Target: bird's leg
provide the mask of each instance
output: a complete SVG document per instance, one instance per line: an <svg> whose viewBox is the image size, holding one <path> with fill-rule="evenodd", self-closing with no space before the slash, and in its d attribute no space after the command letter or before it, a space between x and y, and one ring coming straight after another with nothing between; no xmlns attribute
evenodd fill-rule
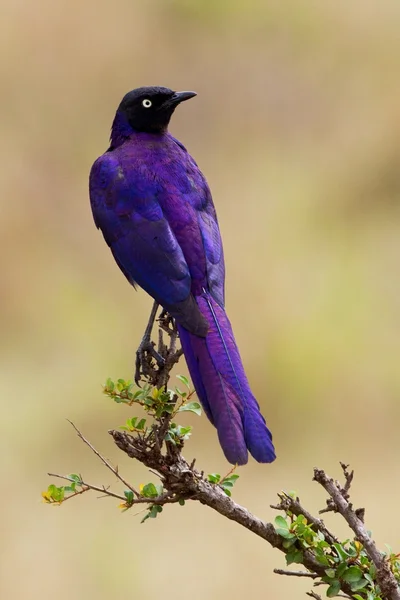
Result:
<svg viewBox="0 0 400 600"><path fill-rule="evenodd" d="M151 340L151 335L159 305L155 300L152 308L147 326L146 327L142 340L136 353L135 370L135 374L134 378L137 385L139 385L142 372L146 377L151 376L151 360L153 359L156 361L159 368L163 366L165 361L159 352L155 348L155 344Z"/></svg>
<svg viewBox="0 0 400 600"><path fill-rule="evenodd" d="M169 315L167 311L163 310L157 320L156 318L158 303L154 302L147 326L140 345L136 353L135 370L134 378L137 385L140 385L142 377L152 386L159 388L157 389L165 388L170 377L170 373L173 367L179 360L183 353L181 348L176 348L177 340L179 336L177 326L174 319ZM156 349L156 343L151 340L151 336L155 320L159 324L158 337L158 344ZM164 332L168 335L169 340L164 340Z"/></svg>

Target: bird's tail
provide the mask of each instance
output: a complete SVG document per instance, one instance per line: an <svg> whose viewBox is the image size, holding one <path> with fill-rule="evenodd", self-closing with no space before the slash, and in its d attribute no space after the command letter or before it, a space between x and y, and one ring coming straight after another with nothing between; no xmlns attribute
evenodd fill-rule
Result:
<svg viewBox="0 0 400 600"><path fill-rule="evenodd" d="M182 345L192 380L199 398L210 421L216 426L221 446L228 461L240 465L247 463L249 451L258 462L267 463L275 460L275 455L272 437L260 412L258 403L252 393L245 373L229 320L223 308L218 305L210 295L206 293L196 298L200 311L209 323L209 330L206 337L200 337L192 334L182 326L178 326Z"/></svg>

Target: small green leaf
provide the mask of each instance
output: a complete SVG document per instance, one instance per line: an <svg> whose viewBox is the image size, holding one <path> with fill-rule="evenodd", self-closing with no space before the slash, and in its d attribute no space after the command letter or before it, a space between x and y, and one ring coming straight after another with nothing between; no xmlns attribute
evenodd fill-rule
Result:
<svg viewBox="0 0 400 600"><path fill-rule="evenodd" d="M133 502L133 492L130 490L125 490L124 493L127 503L130 504Z"/></svg>
<svg viewBox="0 0 400 600"><path fill-rule="evenodd" d="M68 476L68 477L75 482L79 484L81 483L81 479L80 475L73 473Z"/></svg>
<svg viewBox="0 0 400 600"><path fill-rule="evenodd" d="M339 580L333 580L329 587L328 588L326 593L327 597L331 598L337 596L337 595L341 589Z"/></svg>
<svg viewBox="0 0 400 600"><path fill-rule="evenodd" d="M330 563L326 555L316 555L316 559L318 563L324 566L330 566Z"/></svg>
<svg viewBox="0 0 400 600"><path fill-rule="evenodd" d="M151 498L153 497L157 497L158 495L157 489L153 483L149 483L145 485L144 485L141 491L142 496Z"/></svg>
<svg viewBox="0 0 400 600"><path fill-rule="evenodd" d="M106 381L105 388L106 386L106 391L111 392L113 391L115 386L114 383L111 378L108 378Z"/></svg>
<svg viewBox="0 0 400 600"><path fill-rule="evenodd" d="M185 376L181 375L177 375L176 378L180 381L189 389L190 389L190 384L188 380Z"/></svg>
<svg viewBox="0 0 400 600"><path fill-rule="evenodd" d="M342 544L337 543L333 543L333 546L336 550L340 559L343 560L347 560L349 556L349 554L345 549Z"/></svg>
<svg viewBox="0 0 400 600"><path fill-rule="evenodd" d="M343 573L342 578L347 582L352 583L357 581L361 579L363 575L363 573L359 567L355 566L351 566Z"/></svg>
<svg viewBox="0 0 400 600"><path fill-rule="evenodd" d="M335 574L336 574L334 569L326 569L325 572L327 576L331 579L333 579L335 578Z"/></svg>
<svg viewBox="0 0 400 600"><path fill-rule="evenodd" d="M228 482L234 484L240 476L236 474L232 474L224 478L223 481L224 484Z"/></svg>
<svg viewBox="0 0 400 600"><path fill-rule="evenodd" d="M274 524L275 522L276 527L279 528L288 530L289 528L289 526L286 520L283 516L279 515L275 518Z"/></svg>
<svg viewBox="0 0 400 600"><path fill-rule="evenodd" d="M221 478L221 475L217 473L207 474L207 478L210 483L218 484Z"/></svg>
<svg viewBox="0 0 400 600"><path fill-rule="evenodd" d="M184 437L188 437L188 434L192 431L192 427L190 426L186 426L188 427L179 427L179 436Z"/></svg>
<svg viewBox="0 0 400 600"><path fill-rule="evenodd" d="M162 512L163 509L162 506L156 505L151 505L153 506L149 507L148 512L142 520L141 523L143 523L149 518L156 518L160 512Z"/></svg>
<svg viewBox="0 0 400 600"><path fill-rule="evenodd" d="M303 552L300 550L295 549L287 554L286 555L286 562L288 567L290 564L297 563L302 564L303 560Z"/></svg>
<svg viewBox="0 0 400 600"><path fill-rule="evenodd" d="M289 540L290 539L294 539L296 538L295 534L292 533L287 529L276 528L276 533L282 537Z"/></svg>
<svg viewBox="0 0 400 600"><path fill-rule="evenodd" d="M139 422L135 427L138 430L144 430L145 425L146 423L146 419L142 418Z"/></svg>
<svg viewBox="0 0 400 600"><path fill-rule="evenodd" d="M342 564L341 562L337 568L336 573L336 574L339 579L341 578L343 574L346 570L347 569L347 565L344 561Z"/></svg>
<svg viewBox="0 0 400 600"><path fill-rule="evenodd" d="M361 589L367 586L368 585L368 581L365 579L363 578L359 580L351 583L351 587L352 591L356 591Z"/></svg>
<svg viewBox="0 0 400 600"><path fill-rule="evenodd" d="M179 407L178 412L191 412L199 416L201 416L202 412L201 406L199 402L193 401L195 402L190 402Z"/></svg>
<svg viewBox="0 0 400 600"><path fill-rule="evenodd" d="M184 506L185 504L185 500L184 498L180 498L178 502L180 504L178 505Z"/></svg>

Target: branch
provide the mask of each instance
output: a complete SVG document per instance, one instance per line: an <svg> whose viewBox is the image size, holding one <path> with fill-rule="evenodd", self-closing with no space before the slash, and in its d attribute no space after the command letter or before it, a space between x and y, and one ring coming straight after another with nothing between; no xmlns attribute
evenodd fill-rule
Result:
<svg viewBox="0 0 400 600"><path fill-rule="evenodd" d="M318 469L314 469L314 480L318 482L329 494L328 507L333 504L333 510L341 514L365 549L366 553L375 566L377 573L377 580L385 597L395 600L400 600L400 591L396 580L384 555L378 550L374 541L370 536L364 525L363 521L359 517L349 501L349 490L354 473L348 474L346 465L341 464L346 478L346 486L343 488L322 470ZM361 514L364 515L364 509Z"/></svg>
<svg viewBox="0 0 400 600"><path fill-rule="evenodd" d="M159 304L154 303L144 335L136 356L135 380L138 384L144 379L145 385L135 392L130 382L108 380L103 392L116 402L130 405L139 404L153 420L152 425L146 425L147 420L132 416L122 428L127 431L110 430L109 433L117 447L129 457L138 461L159 479L160 483L141 486L139 491L93 446L73 423L69 421L79 437L126 488L123 494L112 491L106 486L92 485L77 475L49 474L67 481L73 485L61 488L51 485L43 495L46 502L60 503L90 490L121 500L123 509L127 510L138 504L145 504L147 513L143 521L150 517L157 517L165 505L190 501L199 502L254 533L285 555L287 564L302 564L308 571L291 571L275 568L276 574L313 579L315 586L326 585L328 597L339 596L352 599L355 594L387 600L400 600L400 555L392 554L388 557L380 553L364 526L364 509L354 510L350 501L350 488L355 474L342 464L345 481L343 486L319 469L314 469L314 478L328 493L327 507L320 512L336 512L342 515L355 535L355 539L341 542L326 526L322 519L313 515L301 504L300 499L284 492L278 493L279 503L271 507L283 512L284 516L277 516L274 523L263 521L231 498L231 489L238 476L231 471L224 477L215 474L205 477L203 472L195 468L195 459L189 464L182 455L185 441L190 435L190 427L181 427L174 422L179 412L185 410L200 414L200 404L190 400L194 392L185 377L179 376L188 391L166 389L173 367L182 355L182 350L176 348L178 333L174 320L163 310L159 318L158 344L150 340ZM307 594L315 600L322 600L313 590Z"/></svg>

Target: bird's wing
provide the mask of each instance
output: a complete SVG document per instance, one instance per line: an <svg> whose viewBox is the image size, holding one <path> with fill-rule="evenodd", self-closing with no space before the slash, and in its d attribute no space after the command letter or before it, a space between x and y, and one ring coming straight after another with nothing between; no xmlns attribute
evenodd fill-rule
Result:
<svg viewBox="0 0 400 600"><path fill-rule="evenodd" d="M222 241L215 210L209 190L208 190L206 202L202 209L198 213L198 221L202 236L206 260L208 289L220 306L224 307L224 291L225 269Z"/></svg>
<svg viewBox="0 0 400 600"><path fill-rule="evenodd" d="M104 237L122 271L132 284L136 282L175 317L185 327L198 335L206 335L207 325L199 310L191 293L191 276L181 248L165 217L157 200L157 183L129 173L129 178L125 175L116 157L107 152L94 163L90 176L90 200L96 226L101 229Z"/></svg>
<svg viewBox="0 0 400 600"><path fill-rule="evenodd" d="M188 161L190 180L193 186L187 202L195 208L197 215L197 219L203 243L208 289L214 298L220 306L224 307L224 295L225 267L222 241L215 209L210 189L206 180L195 160L188 152L184 145L178 140L171 136L171 138L180 148L184 153Z"/></svg>

